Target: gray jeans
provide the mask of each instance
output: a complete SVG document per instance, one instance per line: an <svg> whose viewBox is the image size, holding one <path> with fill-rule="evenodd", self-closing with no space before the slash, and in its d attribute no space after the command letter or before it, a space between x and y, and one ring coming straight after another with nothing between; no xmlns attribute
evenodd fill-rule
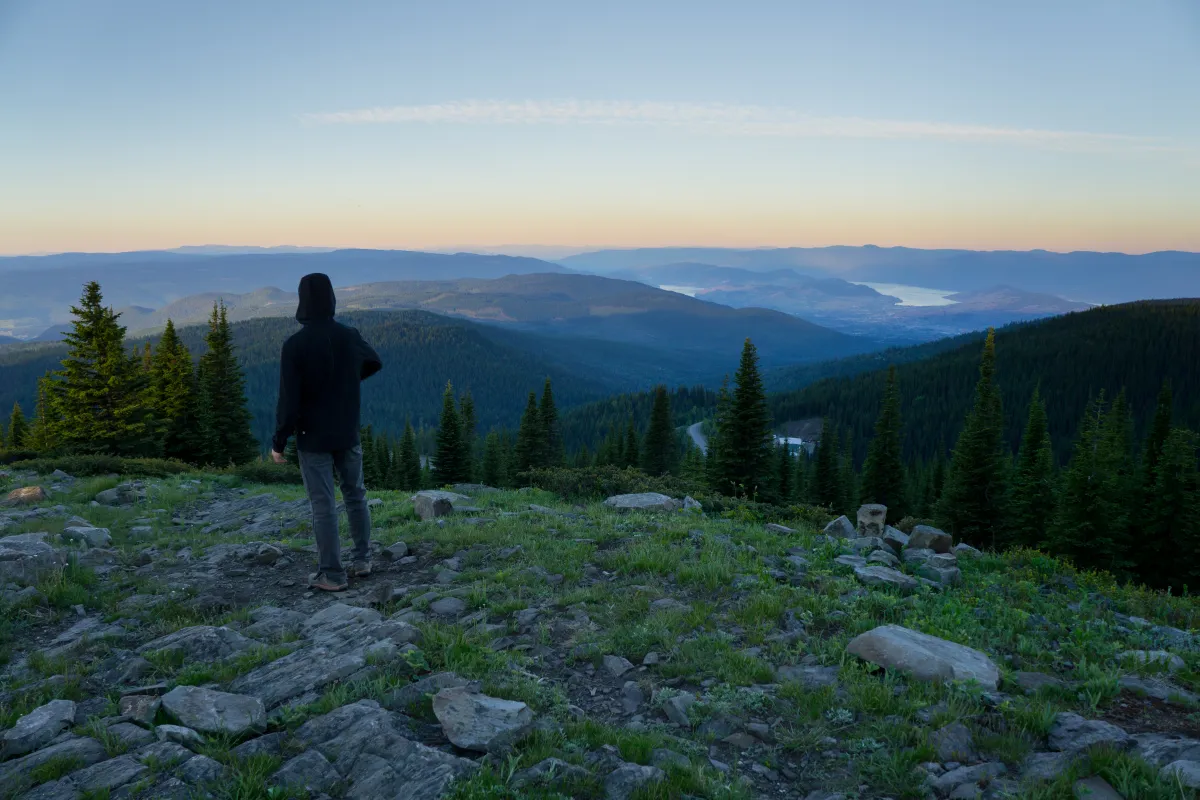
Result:
<svg viewBox="0 0 1200 800"><path fill-rule="evenodd" d="M330 452L298 452L303 481L311 504L313 519L312 524L318 552L318 572L324 572L332 580L345 581L346 575L341 562L334 480L335 472L339 479L353 541L355 560L368 560L371 528L370 515L366 502L362 463L363 454L360 445L349 450Z"/></svg>

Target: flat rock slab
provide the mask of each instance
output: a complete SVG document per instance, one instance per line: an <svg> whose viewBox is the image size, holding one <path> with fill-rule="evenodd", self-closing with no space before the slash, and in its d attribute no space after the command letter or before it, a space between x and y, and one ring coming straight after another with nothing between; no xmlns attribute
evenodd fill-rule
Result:
<svg viewBox="0 0 1200 800"><path fill-rule="evenodd" d="M305 693L318 691L329 684L347 677L365 666L365 657L354 653L338 655L320 647L305 647L236 679L229 688L237 693L251 695L260 699L268 710Z"/></svg>
<svg viewBox="0 0 1200 800"><path fill-rule="evenodd" d="M79 737L48 746L18 758L0 763L0 787L6 788L27 785L31 782L36 770L46 764L58 760L73 760L81 767L89 766L105 760L108 756L104 746L98 741L89 737Z"/></svg>
<svg viewBox="0 0 1200 800"><path fill-rule="evenodd" d="M889 567L876 565L854 567L855 575L861 583L868 586L897 588L902 591L912 591L917 589L920 585L916 579Z"/></svg>
<svg viewBox="0 0 1200 800"><path fill-rule="evenodd" d="M628 494L611 496L604 501L604 506L617 511L652 511L667 512L674 511L680 508L679 502L663 493L646 493Z"/></svg>
<svg viewBox="0 0 1200 800"><path fill-rule="evenodd" d="M500 699L471 691L469 687L455 687L441 690L433 699L433 710L447 737L452 743L461 748L486 753L497 743L510 744L530 728L534 715L525 703Z"/></svg>
<svg viewBox="0 0 1200 800"><path fill-rule="evenodd" d="M266 728L266 710L262 701L258 697L224 692L193 686L178 686L162 697L162 708L172 718L183 725L204 734L226 734L236 737L249 732L260 732Z"/></svg>
<svg viewBox="0 0 1200 800"><path fill-rule="evenodd" d="M635 792L651 784L660 782L665 779L665 773L659 767L633 764L624 764L611 772L604 780L604 790L606 800L628 800Z"/></svg>
<svg viewBox="0 0 1200 800"><path fill-rule="evenodd" d="M270 782L274 785L302 791L311 795L325 792L341 780L341 776L325 757L316 749L309 749L286 762L271 778Z"/></svg>
<svg viewBox="0 0 1200 800"><path fill-rule="evenodd" d="M66 563L66 556L46 541L47 535L42 533L12 535L0 538L0 583L13 582L24 585L36 582L40 576Z"/></svg>
<svg viewBox="0 0 1200 800"><path fill-rule="evenodd" d="M477 768L474 762L414 742L402 734L406 725L404 716L387 711L371 700L363 700L343 707L309 721L296 731L295 738L320 752L339 774L346 788L343 797L347 800L436 800L444 795L453 781L467 775Z"/></svg>
<svg viewBox="0 0 1200 800"><path fill-rule="evenodd" d="M1080 800L1125 800L1124 796L1102 778L1097 775L1074 782L1073 788L1074 796Z"/></svg>
<svg viewBox="0 0 1200 800"><path fill-rule="evenodd" d="M29 753L48 744L62 732L74 724L76 705L72 700L52 700L18 719L15 725L0 736L0 757L9 758Z"/></svg>
<svg viewBox="0 0 1200 800"><path fill-rule="evenodd" d="M1102 745L1118 750L1132 749L1137 743L1135 739L1119 727L1100 720L1089 720L1070 712L1058 713L1048 736L1048 742L1051 750L1070 753L1079 753L1092 747Z"/></svg>
<svg viewBox="0 0 1200 800"><path fill-rule="evenodd" d="M884 625L860 635L847 644L847 651L870 663L908 673L920 680L930 681L973 680L990 691L996 691L1000 676L998 668L985 654L969 647L895 625Z"/></svg>
<svg viewBox="0 0 1200 800"><path fill-rule="evenodd" d="M79 791L97 794L119 788L135 781L148 773L148 768L131 756L125 755L97 763L70 774L70 780Z"/></svg>
<svg viewBox="0 0 1200 800"><path fill-rule="evenodd" d="M263 606L250 611L252 624L242 630L245 635L259 639L270 640L277 639L286 634L298 632L308 616L298 612L271 606Z"/></svg>
<svg viewBox="0 0 1200 800"><path fill-rule="evenodd" d="M192 626L175 632L151 641L139 647L137 652L144 653L162 651L183 656L186 660L204 662L221 660L232 656L256 646L256 642L227 627L203 626Z"/></svg>
<svg viewBox="0 0 1200 800"><path fill-rule="evenodd" d="M1149 763L1161 767L1178 760L1200 761L1200 740L1184 737L1176 734L1144 733L1134 735L1138 754Z"/></svg>

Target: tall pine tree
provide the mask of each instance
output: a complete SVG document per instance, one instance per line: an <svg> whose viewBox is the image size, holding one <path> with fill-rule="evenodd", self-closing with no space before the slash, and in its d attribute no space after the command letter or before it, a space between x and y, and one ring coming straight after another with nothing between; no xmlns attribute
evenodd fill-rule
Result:
<svg viewBox="0 0 1200 800"><path fill-rule="evenodd" d="M944 526L957 538L975 546L996 546L997 533L1004 528L1003 515L1006 497L1006 474L1009 458L1003 450L1003 419L1000 395L995 382L995 330L989 329L983 351L973 407L967 417L953 454L945 488L938 506L937 516Z"/></svg>
<svg viewBox="0 0 1200 800"><path fill-rule="evenodd" d="M505 456L503 444L499 433L491 431L486 438L484 447L483 468L482 479L486 485L494 487L504 487L507 483L505 472Z"/></svg>
<svg viewBox="0 0 1200 800"><path fill-rule="evenodd" d="M544 441L545 430L537 403L536 393L530 391L526 408L521 420L516 443L515 464L517 473L521 473L544 466Z"/></svg>
<svg viewBox="0 0 1200 800"><path fill-rule="evenodd" d="M52 417L43 421L54 426L54 435L69 449L77 452L132 456L156 455L158 445L151 409L146 396L147 376L137 355L125 351L125 328L119 324L119 314L104 306L99 284L93 281L86 285L79 305L72 307L72 329L66 335L68 354L48 387Z"/></svg>
<svg viewBox="0 0 1200 800"><path fill-rule="evenodd" d="M179 338L172 320L168 319L164 332L153 355L150 368L150 394L152 406L162 439L164 456L192 463L202 463L204 454L200 450L199 418L197 406L197 391L194 368L190 354Z"/></svg>
<svg viewBox="0 0 1200 800"><path fill-rule="evenodd" d="M1174 427L1164 440L1156 466L1153 490L1154 504L1146 522L1145 539L1160 542L1161 560L1142 576L1147 582L1160 587L1169 586L1180 593L1186 587L1191 591L1200 584L1200 569L1194 556L1200 549L1200 474L1197 470L1197 435L1189 430Z"/></svg>
<svg viewBox="0 0 1200 800"><path fill-rule="evenodd" d="M640 465L640 449L637 432L634 423L633 417L631 415L627 424L624 447L623 451L624 455L624 461L623 466L629 468L634 468Z"/></svg>
<svg viewBox="0 0 1200 800"><path fill-rule="evenodd" d="M438 485L448 485L462 482L463 465L462 428L460 416L455 402L452 384L448 382L443 397L443 407L439 422L436 444L436 453L433 466L433 477Z"/></svg>
<svg viewBox="0 0 1200 800"><path fill-rule="evenodd" d="M773 475L775 439L772 432L771 419L758 366L757 350L749 338L744 343L740 364L735 376L735 387L726 417L720 421L721 428L718 433L721 453L720 461L719 490L734 495L757 496L762 499L772 499L775 489Z"/></svg>
<svg viewBox="0 0 1200 800"><path fill-rule="evenodd" d="M244 377L236 356L232 333L224 303L214 304L206 340L207 350L201 358L199 367L200 399L206 406L201 418L207 429L201 433L206 440L206 460L215 465L241 464L253 460L260 450L251 430L251 415L247 406Z"/></svg>
<svg viewBox="0 0 1200 800"><path fill-rule="evenodd" d="M9 422L8 430L4 446L11 450L15 450L25 447L28 430L28 426L19 403L14 403Z"/></svg>
<svg viewBox="0 0 1200 800"><path fill-rule="evenodd" d="M459 413L462 427L461 442L461 466L463 478L461 482L470 482L474 480L476 448L475 447L477 422L474 402L471 394L468 390L460 399L459 406Z"/></svg>
<svg viewBox="0 0 1200 800"><path fill-rule="evenodd" d="M838 437L835 429L827 416L823 422L821 437L816 448L814 479L810 497L811 501L828 508L837 510L841 497L841 481L839 463Z"/></svg>
<svg viewBox="0 0 1200 800"><path fill-rule="evenodd" d="M655 476L663 475L673 470L677 455L676 435L671 412L670 396L665 385L658 385L654 391L654 399L642 455L643 467L648 474Z"/></svg>
<svg viewBox="0 0 1200 800"><path fill-rule="evenodd" d="M1021 443L1016 470L1011 487L1011 499L1009 505L1009 535L1006 543L1035 547L1043 546L1054 519L1056 504L1056 477L1045 406L1039 391L1036 387L1029 406L1028 417Z"/></svg>
<svg viewBox="0 0 1200 800"><path fill-rule="evenodd" d="M406 422L400 445L397 460L400 465L400 488L415 491L421 488L421 467L420 458L416 443L415 433L410 420Z"/></svg>
<svg viewBox="0 0 1200 800"><path fill-rule="evenodd" d="M1165 444L1172 431L1173 393L1169 383L1164 382L1160 390L1153 419L1143 448L1139 496L1133 501L1141 519L1152 520L1157 518L1159 505L1155 492L1159 479L1158 465L1162 457ZM1140 576L1156 586L1162 583L1152 578L1167 556L1169 539L1142 537L1141 544L1133 554Z"/></svg>
<svg viewBox="0 0 1200 800"><path fill-rule="evenodd" d="M908 506L905 488L905 475L901 449L901 424L900 399L895 365L891 365L889 371L880 414L876 422L874 436L870 443L862 477L862 494L864 502L884 504L888 509L887 519L893 524L908 514Z"/></svg>
<svg viewBox="0 0 1200 800"><path fill-rule="evenodd" d="M549 467L560 466L563 462L565 454L560 428L559 418L553 395L551 381L549 377L545 379L539 414L543 428L542 443L543 454L541 461L543 466Z"/></svg>

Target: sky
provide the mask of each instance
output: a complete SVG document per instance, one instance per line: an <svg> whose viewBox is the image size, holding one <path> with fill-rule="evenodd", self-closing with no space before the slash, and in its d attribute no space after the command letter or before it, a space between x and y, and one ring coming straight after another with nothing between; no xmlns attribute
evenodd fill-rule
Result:
<svg viewBox="0 0 1200 800"><path fill-rule="evenodd" d="M205 244L484 249L507 244L572 247L892 245L1008 249L1155 251L1200 249L1200 8L1196 0L896 0L825 2L585 1L377 2L90 0L0 0L0 253L134 250Z"/></svg>

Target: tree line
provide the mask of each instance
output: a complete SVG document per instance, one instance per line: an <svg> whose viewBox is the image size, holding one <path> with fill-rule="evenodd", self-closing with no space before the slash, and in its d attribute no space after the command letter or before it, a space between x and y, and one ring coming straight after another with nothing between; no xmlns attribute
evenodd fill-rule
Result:
<svg viewBox="0 0 1200 800"><path fill-rule="evenodd" d="M259 456L259 446L251 433L242 372L236 357L225 305L215 303L204 340L205 351L196 363L169 320L156 347L128 348L119 313L105 306L98 282L86 283L79 304L71 307L72 324L65 338L67 352L59 367L39 378L33 418L27 419L19 404L15 404L2 442L7 449L32 451L41 454L97 454L133 457L165 457L200 465L222 466L243 463Z"/></svg>

